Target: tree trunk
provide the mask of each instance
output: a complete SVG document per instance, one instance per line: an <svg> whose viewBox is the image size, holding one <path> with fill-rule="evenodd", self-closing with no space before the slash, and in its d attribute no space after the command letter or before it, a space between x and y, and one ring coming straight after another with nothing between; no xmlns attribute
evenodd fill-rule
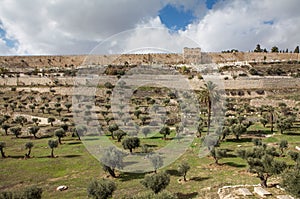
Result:
<svg viewBox="0 0 300 199"><path fill-rule="evenodd" d="M107 167L107 170L112 177L115 178L116 178L115 172L114 169L113 169L109 167Z"/></svg>
<svg viewBox="0 0 300 199"><path fill-rule="evenodd" d="M183 176L185 183L186 181L186 173L185 172Z"/></svg>
<svg viewBox="0 0 300 199"><path fill-rule="evenodd" d="M239 140L239 135L236 135L236 140Z"/></svg>
<svg viewBox="0 0 300 199"><path fill-rule="evenodd" d="M270 115L271 119L271 133L273 133L274 129L274 118L273 113L269 113L272 115Z"/></svg>
<svg viewBox="0 0 300 199"><path fill-rule="evenodd" d="M54 158L54 148L52 148L51 151L51 157Z"/></svg>
<svg viewBox="0 0 300 199"><path fill-rule="evenodd" d="M58 137L59 144L62 144L61 139L61 137Z"/></svg>
<svg viewBox="0 0 300 199"><path fill-rule="evenodd" d="M115 140L114 134L112 130L111 135L112 139Z"/></svg>
<svg viewBox="0 0 300 199"><path fill-rule="evenodd" d="M207 134L208 136L210 130L210 126L211 122L210 124L211 116L211 102L209 98L208 105L208 114L207 129Z"/></svg>
<svg viewBox="0 0 300 199"><path fill-rule="evenodd" d="M267 188L267 180L268 178L262 175L260 176L259 177L261 181L260 183L262 187Z"/></svg>
<svg viewBox="0 0 300 199"><path fill-rule="evenodd" d="M0 149L1 154L2 158L6 158L6 156L3 150L4 149Z"/></svg>
<svg viewBox="0 0 300 199"><path fill-rule="evenodd" d="M30 158L31 150L32 149L29 149L27 155L26 153L26 157Z"/></svg>
<svg viewBox="0 0 300 199"><path fill-rule="evenodd" d="M129 148L130 152L131 154L132 152L132 148Z"/></svg>
<svg viewBox="0 0 300 199"><path fill-rule="evenodd" d="M218 158L215 157L214 160L215 158L215 164L219 165Z"/></svg>

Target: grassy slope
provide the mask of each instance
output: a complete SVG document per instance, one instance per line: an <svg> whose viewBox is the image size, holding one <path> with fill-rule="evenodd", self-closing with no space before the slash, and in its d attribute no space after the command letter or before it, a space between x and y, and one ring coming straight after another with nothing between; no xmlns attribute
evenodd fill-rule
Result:
<svg viewBox="0 0 300 199"><path fill-rule="evenodd" d="M92 156L88 153L83 144L74 139L67 137L63 139L63 145L59 146L55 151L56 158L49 158L50 150L47 145L48 139L41 139L31 140L35 145L32 151L33 158L25 160L23 157L26 152L24 145L30 139L17 139L10 136L1 136L1 140L7 143L6 153L11 158L4 159L0 159L1 170L0 177L0 190L13 190L36 184L43 187L44 193L43 194L44 198L85 198L87 185L91 179L100 179L107 176L102 170L99 162ZM223 142L220 147L229 149L231 155L219 161L224 165L218 166L213 164L213 159L209 157L198 157L199 153L200 139L196 139L184 155L172 164L162 170L168 170L171 174L171 183L167 189L174 193L181 193L182 196L195 197L216 197L216 193L218 188L225 185L242 184L256 184L259 182L256 177L246 172L246 162L240 158L234 157L234 150L240 145L245 148L253 145L248 142L244 142L242 136L242 140L238 142L233 141ZM120 173L121 177L114 180L117 184L118 188L114 194L114 198L128 197L146 190L140 183L145 174L136 174ZM178 164L183 160L189 162L191 169L188 173L189 181L183 184L178 183L179 176L176 171ZM290 143L291 148L300 143L300 136L294 135L276 135L273 137L264 139L267 142L276 142L281 139L287 139ZM55 188L60 185L65 185L69 186L69 190L62 192L55 191ZM160 138L151 140L152 144L156 139L158 144L162 142ZM205 190L206 187L212 187L210 191ZM150 139L146 139L141 141L147 143ZM288 157L283 159L290 162Z"/></svg>

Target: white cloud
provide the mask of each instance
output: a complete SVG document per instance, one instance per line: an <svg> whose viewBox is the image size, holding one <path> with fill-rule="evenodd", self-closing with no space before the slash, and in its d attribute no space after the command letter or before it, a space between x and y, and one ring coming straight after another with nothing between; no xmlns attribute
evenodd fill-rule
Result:
<svg viewBox="0 0 300 199"><path fill-rule="evenodd" d="M188 43L185 37L189 37L198 42L202 49L208 51L219 51L234 48L246 51L250 49L254 49L257 43L269 49L276 44L282 49L288 48L292 51L300 42L300 15L298 11L300 7L298 0L288 0L284 1L278 0L224 0L214 5L213 10L206 10L204 0L188 0L184 1L176 0L115 0L105 1L91 0L87 1L75 0L66 0L62 1L54 0L45 1L37 0L26 1L10 0L0 0L0 18L7 33L7 37L18 41L17 49L8 49L4 42L0 42L0 53L5 54L8 50L12 53L23 54L77 54L88 53L99 42L117 33L135 28L138 28L126 36L126 41L117 43L111 52L118 51L125 51L141 47L156 47L161 46L172 51L178 52ZM198 19L185 30L177 33L172 33L159 21L158 12L168 3L180 7L193 10ZM145 27L157 27L149 31L145 31ZM269 21L273 21L273 24L264 24ZM128 39L128 35L133 36ZM181 44L182 48L178 49Z"/></svg>
<svg viewBox="0 0 300 199"><path fill-rule="evenodd" d="M300 15L299 11L300 5L297 0L289 0L285 1L275 0L274 1L262 0L243 1L237 0L228 0L220 3L215 6L199 23L191 24L186 31L180 33L182 34L191 36L200 43L202 48L207 51L218 51L235 48L247 51L249 48L254 49L257 43L269 49L275 45L282 49L292 49L300 43L300 38L298 33L300 32ZM267 21L272 21L274 24L266 24Z"/></svg>
<svg viewBox="0 0 300 199"><path fill-rule="evenodd" d="M0 19L3 23L8 35L19 41L19 46L18 53L41 54L47 53L54 54L66 53L70 54L75 53L86 53L94 47L96 43L112 35L125 30L133 28L140 22L156 15L162 4L159 0L147 1L149 0L135 0L127 1L123 0L99 1L95 0L85 1L76 0L52 1L45 1L35 0L29 1L7 0L0 0Z"/></svg>

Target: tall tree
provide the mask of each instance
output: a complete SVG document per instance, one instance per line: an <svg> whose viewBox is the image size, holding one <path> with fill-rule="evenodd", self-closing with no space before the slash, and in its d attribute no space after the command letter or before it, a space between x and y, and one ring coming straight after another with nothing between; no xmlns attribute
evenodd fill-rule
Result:
<svg viewBox="0 0 300 199"><path fill-rule="evenodd" d="M277 54L279 51L279 50L277 46L273 46L271 49L271 52L274 53L276 52Z"/></svg>
<svg viewBox="0 0 300 199"><path fill-rule="evenodd" d="M211 123L211 116L212 108L212 104L220 100L220 96L216 89L217 87L217 85L210 81L206 82L208 83L205 83L204 87L201 87L202 90L200 92L200 102L204 103L207 107L207 111L208 115L207 120L207 134L209 134L210 127Z"/></svg>
<svg viewBox="0 0 300 199"><path fill-rule="evenodd" d="M255 50L254 48L254 52L263 52L263 50L261 48L260 44L257 44Z"/></svg>
<svg viewBox="0 0 300 199"><path fill-rule="evenodd" d="M295 51L294 49L294 53L299 53L299 46L296 46Z"/></svg>
<svg viewBox="0 0 300 199"><path fill-rule="evenodd" d="M271 126L270 129L272 134L274 132L274 128L275 116L276 112L275 114L275 108L272 106L269 105L264 107L264 111L266 111L269 115L269 122Z"/></svg>

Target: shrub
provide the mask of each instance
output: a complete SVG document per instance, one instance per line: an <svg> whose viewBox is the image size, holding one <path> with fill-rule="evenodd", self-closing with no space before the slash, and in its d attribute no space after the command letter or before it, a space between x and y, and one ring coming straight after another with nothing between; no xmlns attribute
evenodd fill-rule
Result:
<svg viewBox="0 0 300 199"><path fill-rule="evenodd" d="M145 177L141 182L141 184L147 188L151 189L155 194L159 193L160 191L164 189L168 186L170 181L170 177L167 173L163 172L162 173L158 173L147 175Z"/></svg>
<svg viewBox="0 0 300 199"><path fill-rule="evenodd" d="M98 181L94 180L91 182L90 183L87 189L88 194L88 198L89 197L97 199L106 199L112 196L113 192L116 190L116 186L114 182L110 180L104 179L102 179Z"/></svg>

